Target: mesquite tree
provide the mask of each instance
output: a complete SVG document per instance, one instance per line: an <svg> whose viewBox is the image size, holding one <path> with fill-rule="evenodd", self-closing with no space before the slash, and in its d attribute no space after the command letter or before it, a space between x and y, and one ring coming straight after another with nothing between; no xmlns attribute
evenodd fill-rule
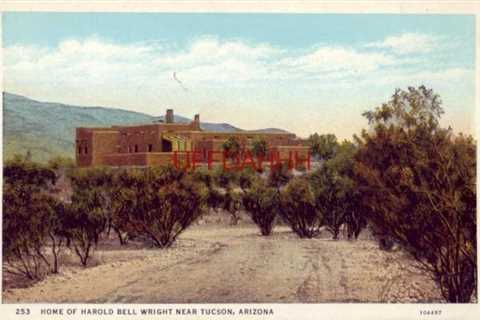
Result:
<svg viewBox="0 0 480 320"><path fill-rule="evenodd" d="M307 179L303 177L295 177L287 184L284 190L282 190L279 211L283 219L300 238L312 238L318 235L323 222L323 217L320 210L319 211L316 205L314 190Z"/></svg>
<svg viewBox="0 0 480 320"><path fill-rule="evenodd" d="M270 171L268 177L268 185L275 188L280 192L280 189L284 186L292 179L293 175L289 167L289 163L283 163L279 162L281 163L274 163L274 164L270 169Z"/></svg>
<svg viewBox="0 0 480 320"><path fill-rule="evenodd" d="M224 170L219 166L216 171L213 172L215 184L219 187L221 191L214 195L220 196L220 207L231 215L231 224L235 226L238 222L239 218L237 214L241 206L241 201L240 197L238 193L235 189L238 183L240 175L238 171L228 170Z"/></svg>
<svg viewBox="0 0 480 320"><path fill-rule="evenodd" d="M375 109L364 114L371 124L371 130L363 132L357 140L360 147L356 160L355 171L361 192L363 202L369 209L369 220L373 227L396 241L412 254L439 284L443 295L450 302L470 302L476 289L476 183L476 152L475 143L472 138L453 134L451 130L440 128L439 119L443 112L440 99L434 92L422 86L418 88L410 88L406 91L397 90L390 101Z"/></svg>
<svg viewBox="0 0 480 320"><path fill-rule="evenodd" d="M171 246L179 235L201 215L205 208L207 193L191 175L169 168L147 168L139 170L128 170L120 181L122 189L115 200L122 203L124 210L120 211L122 221L126 224L126 228L137 234L148 236L155 246L163 248Z"/></svg>
<svg viewBox="0 0 480 320"><path fill-rule="evenodd" d="M24 276L30 279L40 279L44 271L44 267L49 265L49 261L43 253L48 241L49 223L52 211L50 204L52 199L48 192L57 178L52 170L16 155L12 160L6 162L4 167L3 206L3 257L5 264L5 271L12 274Z"/></svg>
<svg viewBox="0 0 480 320"><path fill-rule="evenodd" d="M362 228L366 226L366 221L363 206L360 201L353 173L354 156L356 149L354 145L346 140L336 146L333 152L328 160L324 161L321 167L309 176L309 179L315 192L316 202L316 206L323 214L325 227L332 235L334 239L338 239L341 226L346 225L349 239L353 237L357 238Z"/></svg>
<svg viewBox="0 0 480 320"><path fill-rule="evenodd" d="M312 155L322 160L328 160L334 157L335 154L339 145L338 144L336 136L333 134L324 134L320 135L317 133L313 133L315 134L310 135L307 141L309 146L311 150Z"/></svg>
<svg viewBox="0 0 480 320"><path fill-rule="evenodd" d="M252 182L249 188L245 189L242 199L243 205L255 224L259 227L262 235L267 236L271 234L277 213L279 204L279 195L276 189L268 186L264 179L259 178Z"/></svg>
<svg viewBox="0 0 480 320"><path fill-rule="evenodd" d="M102 233L106 229L109 218L108 212L111 206L106 189L111 185L111 177L103 168L98 169L85 169L77 170L71 177L73 193L70 204L65 206L65 227L68 235L69 245L73 246L73 250L79 258L82 265L86 267L93 250L96 246Z"/></svg>
<svg viewBox="0 0 480 320"><path fill-rule="evenodd" d="M225 157L232 160L237 161L241 155L241 149L242 147L240 143L236 137L232 136L230 136L222 145L223 152Z"/></svg>

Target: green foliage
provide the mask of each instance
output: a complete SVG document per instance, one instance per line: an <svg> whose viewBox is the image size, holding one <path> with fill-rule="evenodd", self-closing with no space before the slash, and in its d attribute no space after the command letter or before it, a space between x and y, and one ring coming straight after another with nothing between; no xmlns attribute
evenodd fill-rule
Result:
<svg viewBox="0 0 480 320"><path fill-rule="evenodd" d="M443 112L440 99L433 91L422 87L397 90L390 101L375 110L364 113L373 129L363 132L361 138L356 138L361 148L356 156L355 173L362 192L362 200L369 210L369 220L374 229L393 239L409 251L434 277L440 285L444 298L450 302L470 302L476 287L476 187L475 183L476 155L475 141L470 137L454 136L451 131L439 127L439 117Z"/></svg>
<svg viewBox="0 0 480 320"><path fill-rule="evenodd" d="M318 235L323 222L323 216L316 206L315 195L313 188L307 179L303 177L295 177L289 182L281 193L281 202L280 213L283 219L300 238L312 238Z"/></svg>
<svg viewBox="0 0 480 320"><path fill-rule="evenodd" d="M283 186L287 184L293 176L290 169L289 168L287 163L277 163L279 164L275 164L271 169L270 167L270 172L268 178L268 182L269 186L279 189Z"/></svg>
<svg viewBox="0 0 480 320"><path fill-rule="evenodd" d="M237 212L240 208L241 202L239 195L234 189L239 183L241 173L235 170L225 170L221 167L217 167L215 171L212 172L213 180L215 184L209 195L209 203L213 204L212 208L221 208L231 215L231 220L233 225L237 225L238 219Z"/></svg>
<svg viewBox="0 0 480 320"><path fill-rule="evenodd" d="M258 174L249 167L241 171L241 172L238 179L238 183L241 189L243 190L247 189L251 187L253 182L256 178Z"/></svg>
<svg viewBox="0 0 480 320"><path fill-rule="evenodd" d="M335 155L331 158L323 163L322 167L310 175L309 179L315 192L316 202L316 206L323 213L325 227L331 232L334 239L338 239L341 226L345 224L348 229L348 235L350 239L353 235L357 238L362 228L366 226L366 220L363 206L360 200L356 184L353 175L354 156L356 151L355 145L347 141L343 141L337 148Z"/></svg>
<svg viewBox="0 0 480 320"><path fill-rule="evenodd" d="M234 160L238 158L240 155L241 150L241 146L240 143L236 137L232 136L231 136L222 144L222 148L225 153L227 158Z"/></svg>
<svg viewBox="0 0 480 320"><path fill-rule="evenodd" d="M220 166L218 166L212 173L214 181L219 187L224 188L226 189L238 184L240 175L239 171L235 170L225 170Z"/></svg>
<svg viewBox="0 0 480 320"><path fill-rule="evenodd" d="M17 154L11 160L7 160L4 165L4 178L6 184L19 185L31 191L41 191L45 187L49 186L55 182L56 176L54 172L48 168L35 162L25 159L25 157Z"/></svg>
<svg viewBox="0 0 480 320"><path fill-rule="evenodd" d="M50 168L54 170L65 169L69 170L69 171L76 167L75 160L69 157L57 156L48 160L47 165Z"/></svg>
<svg viewBox="0 0 480 320"><path fill-rule="evenodd" d="M315 134L309 136L308 141L309 147L310 145L312 155L321 158L319 159L327 160L333 158L337 150L338 144L336 136L333 134L328 134L320 135L317 133L313 133Z"/></svg>
<svg viewBox="0 0 480 320"><path fill-rule="evenodd" d="M202 214L205 201L208 195L206 191L193 176L171 168L163 169L146 168L138 170L133 169L123 171L116 181L118 188L115 200L122 209L118 211L121 220L127 228L136 234L146 235L153 241L154 245L162 248L171 246L178 236L182 232Z"/></svg>
<svg viewBox="0 0 480 320"><path fill-rule="evenodd" d="M50 263L43 253L48 240L49 235L52 231L51 226L56 215L55 208L55 200L47 193L55 181L56 177L53 171L43 166L28 160L20 156L16 156L11 160L7 161L4 166L3 209L3 258L6 263L5 271L14 274L24 276L30 279L41 279L45 266L50 268Z"/></svg>
<svg viewBox="0 0 480 320"><path fill-rule="evenodd" d="M92 169L83 169L75 171L71 176L71 180L73 192L71 202L65 209L66 218L66 229L69 240L82 265L86 267L89 259L94 248L97 244L101 234L106 228L109 218L108 213L111 208L107 190L112 184L112 175L106 169L98 168Z"/></svg>
<svg viewBox="0 0 480 320"><path fill-rule="evenodd" d="M253 139L252 144L252 153L255 157L263 159L267 156L268 149L268 145L265 139L265 138L257 136Z"/></svg>
<svg viewBox="0 0 480 320"><path fill-rule="evenodd" d="M315 175L315 183L312 185L316 186L315 195L316 204L319 209L323 213L324 223L333 236L333 239L338 239L338 237L341 225L345 223L349 207L349 193L347 193L353 189L353 182L346 177L341 176L330 169L322 169Z"/></svg>
<svg viewBox="0 0 480 320"><path fill-rule="evenodd" d="M239 218L237 215L237 213L241 207L241 198L238 192L237 192L231 188L227 188L224 193L222 199L222 209L229 213L231 216L231 224L235 226L238 222Z"/></svg>
<svg viewBox="0 0 480 320"><path fill-rule="evenodd" d="M156 120L152 116L140 113L117 109L96 107L97 108L87 108L55 103L40 102L16 95L3 92L4 136L4 159L8 159L14 154L19 152L24 153L30 150L32 155L32 160L45 163L51 158L57 156L67 157L75 154L74 146L75 138L75 127L93 126L102 127L113 125L135 123L147 123Z"/></svg>
<svg viewBox="0 0 480 320"><path fill-rule="evenodd" d="M275 188L269 187L263 179L259 178L254 180L244 192L242 199L243 205L255 224L259 227L262 235L267 236L271 234L277 213L279 204L279 193Z"/></svg>
<svg viewBox="0 0 480 320"><path fill-rule="evenodd" d="M200 186L204 185L203 186L207 193L206 199L206 203L207 207L216 210L222 206L223 202L223 196L217 188L216 179L215 175L219 172L212 172L206 169L201 168L194 171L192 177ZM224 181L227 185L229 184Z"/></svg>

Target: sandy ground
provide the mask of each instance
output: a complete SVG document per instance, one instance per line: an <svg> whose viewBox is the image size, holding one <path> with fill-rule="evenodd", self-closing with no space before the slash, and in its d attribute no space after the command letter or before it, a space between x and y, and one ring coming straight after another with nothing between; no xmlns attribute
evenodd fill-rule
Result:
<svg viewBox="0 0 480 320"><path fill-rule="evenodd" d="M386 252L378 249L378 245L373 240L359 240L355 241L322 239L299 239L285 227L276 227L272 236L262 238L254 225L229 226L223 225L197 225L183 233L173 248L165 250L145 248L137 244L131 244L124 249L113 242L102 244L95 253L97 265L84 269L73 263L64 265L59 275L52 275L28 288L6 289L3 293L3 303L34 302L133 303L190 303L267 302L290 303L355 302L442 302L439 290L431 279L414 267L411 259L401 251Z"/></svg>

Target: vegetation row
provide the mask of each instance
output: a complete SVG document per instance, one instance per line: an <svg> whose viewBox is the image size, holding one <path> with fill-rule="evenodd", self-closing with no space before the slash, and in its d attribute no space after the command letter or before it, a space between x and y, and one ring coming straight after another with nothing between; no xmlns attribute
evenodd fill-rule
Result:
<svg viewBox="0 0 480 320"><path fill-rule="evenodd" d="M443 112L439 96L423 86L406 90L397 90L389 101L364 114L370 126L352 141L338 142L333 134L310 136L309 141L313 156L318 164L317 168L308 172L292 172L283 164L265 171L248 170L232 171L198 169L192 172L186 172L170 167L113 169L103 168L81 169L57 160L46 165L35 163L24 157L16 157L4 164L3 223L3 245L4 271L37 280L47 272L58 273L60 266L58 257L63 250L71 250L86 267L100 238L113 232L122 246L131 239L142 239L159 248L169 248L179 235L208 210L223 210L231 215L232 222L236 223L240 209L246 211L263 236L269 236L277 223L287 224L299 238L315 238L324 228L337 240L344 225L348 239L356 239L367 225L385 249L395 243L411 254L439 285L446 300L450 302L470 302L476 294L476 148L474 139L440 126L439 120ZM61 197L54 191L58 177L67 176L72 191L68 197ZM260 157L266 153L266 143L260 139L253 143L253 154ZM224 145L225 152L234 153L239 147L239 143L230 138Z"/></svg>

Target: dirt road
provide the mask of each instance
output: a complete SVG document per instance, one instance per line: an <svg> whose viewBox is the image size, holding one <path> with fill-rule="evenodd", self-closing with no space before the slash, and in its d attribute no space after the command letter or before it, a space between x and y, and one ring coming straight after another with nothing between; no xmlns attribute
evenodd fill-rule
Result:
<svg viewBox="0 0 480 320"><path fill-rule="evenodd" d="M102 303L167 303L290 302L416 302L441 301L438 290L432 280L411 266L412 261L402 252L386 252L379 250L377 244L368 240L349 241L345 240L334 241L327 239L299 239L286 228L276 228L272 237L261 237L255 227L220 227L206 226L193 228L184 233L175 247L168 250L101 248L96 253L100 262L98 266L85 269L77 268L67 268L60 275L52 276L30 288L7 290L4 294L4 302L75 302Z"/></svg>

